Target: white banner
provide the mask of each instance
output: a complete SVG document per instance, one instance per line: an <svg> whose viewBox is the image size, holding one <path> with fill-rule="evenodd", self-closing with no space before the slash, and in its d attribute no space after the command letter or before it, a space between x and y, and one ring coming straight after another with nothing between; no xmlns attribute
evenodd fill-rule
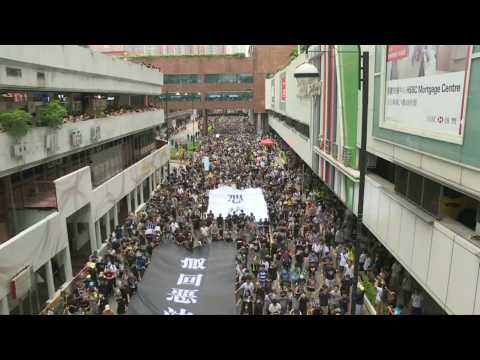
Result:
<svg viewBox="0 0 480 360"><path fill-rule="evenodd" d="M206 156L202 158L202 162L204 166L204 171L209 171L210 166L209 157Z"/></svg>
<svg viewBox="0 0 480 360"><path fill-rule="evenodd" d="M246 215L254 214L256 220L264 219L268 219L268 211L266 202L261 188L252 188L241 190L226 186L224 186L217 189L209 191L209 197L208 212L212 211L212 213L217 217L220 213L225 218L228 214L239 213L243 210Z"/></svg>
<svg viewBox="0 0 480 360"><path fill-rule="evenodd" d="M471 46L465 45L389 45L388 49L387 60L385 111L384 119L380 123L380 127L459 144L463 143L463 132L469 73Z"/></svg>

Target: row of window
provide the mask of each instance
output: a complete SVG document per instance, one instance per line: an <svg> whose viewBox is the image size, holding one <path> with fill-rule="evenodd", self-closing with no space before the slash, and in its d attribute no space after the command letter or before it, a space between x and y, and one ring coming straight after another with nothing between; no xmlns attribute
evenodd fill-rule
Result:
<svg viewBox="0 0 480 360"><path fill-rule="evenodd" d="M16 68L6 67L6 76L9 77L14 77L21 78L22 76L22 71L20 68ZM45 73L43 72L37 72L37 80L45 80Z"/></svg>
<svg viewBox="0 0 480 360"><path fill-rule="evenodd" d="M253 74L208 74L204 75L196 74L164 74L164 84L198 84L205 83L209 84L236 83L253 83Z"/></svg>
<svg viewBox="0 0 480 360"><path fill-rule="evenodd" d="M443 185L400 166L394 164L380 158L377 158L376 168L370 170L374 173L386 179L394 184L396 192L415 204L434 217L438 219L445 217L449 217L461 223L472 230L476 231L479 205L479 201Z"/></svg>
<svg viewBox="0 0 480 360"><path fill-rule="evenodd" d="M249 101L253 99L253 93L251 92L218 92L216 93L207 93L206 96L206 100L209 101Z"/></svg>
<svg viewBox="0 0 480 360"><path fill-rule="evenodd" d="M248 101L253 99L253 93L248 91L243 92L222 92L206 93L205 98L206 101ZM201 101L202 98L201 93L167 93L159 96L159 100L164 101L167 99L169 101Z"/></svg>

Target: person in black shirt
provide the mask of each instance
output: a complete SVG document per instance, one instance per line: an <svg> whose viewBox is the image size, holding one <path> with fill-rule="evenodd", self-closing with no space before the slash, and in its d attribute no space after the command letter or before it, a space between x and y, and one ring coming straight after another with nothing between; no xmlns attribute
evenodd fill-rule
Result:
<svg viewBox="0 0 480 360"><path fill-rule="evenodd" d="M329 312L328 308L329 310L328 302L330 295L328 292L328 288L325 286L323 286L319 293L319 299L320 305L323 315L327 315Z"/></svg>

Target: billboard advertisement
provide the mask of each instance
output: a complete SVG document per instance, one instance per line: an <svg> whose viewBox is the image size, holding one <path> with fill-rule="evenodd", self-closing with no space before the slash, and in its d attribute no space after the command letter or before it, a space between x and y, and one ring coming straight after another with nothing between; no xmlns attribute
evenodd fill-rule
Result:
<svg viewBox="0 0 480 360"><path fill-rule="evenodd" d="M384 119L378 124L384 128L462 145L463 141L464 118L466 105L472 45L388 45L387 52L385 107Z"/></svg>

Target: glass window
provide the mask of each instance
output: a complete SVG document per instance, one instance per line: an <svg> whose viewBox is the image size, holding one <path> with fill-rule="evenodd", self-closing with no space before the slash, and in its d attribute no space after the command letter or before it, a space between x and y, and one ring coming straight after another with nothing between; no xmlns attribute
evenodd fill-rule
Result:
<svg viewBox="0 0 480 360"><path fill-rule="evenodd" d="M407 188L408 173L409 173L407 170L399 166L397 166L395 172L395 191L401 194L406 196Z"/></svg>
<svg viewBox="0 0 480 360"><path fill-rule="evenodd" d="M441 193L441 185L427 178L424 178L423 194L422 201L422 206L426 211L435 216L438 216L439 210L439 201Z"/></svg>
<svg viewBox="0 0 480 360"><path fill-rule="evenodd" d="M12 68L8 67L6 69L6 73L7 77L22 77L22 73L21 69L16 68Z"/></svg>
<svg viewBox="0 0 480 360"><path fill-rule="evenodd" d="M239 79L239 82L242 83L253 83L253 75L251 74L240 74L238 75Z"/></svg>
<svg viewBox="0 0 480 360"><path fill-rule="evenodd" d="M408 187L407 192L407 197L412 201L419 205L421 204L423 187L423 177L413 172L409 172Z"/></svg>

